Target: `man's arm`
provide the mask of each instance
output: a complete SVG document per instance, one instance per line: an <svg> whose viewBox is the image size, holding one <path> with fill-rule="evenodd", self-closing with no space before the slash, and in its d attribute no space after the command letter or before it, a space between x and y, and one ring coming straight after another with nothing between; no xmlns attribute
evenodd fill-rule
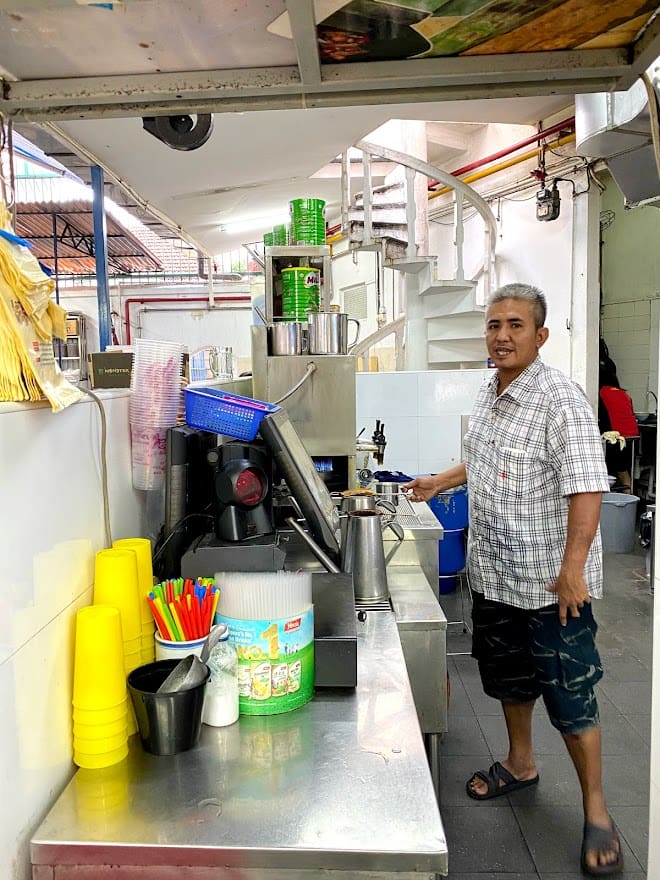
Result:
<svg viewBox="0 0 660 880"><path fill-rule="evenodd" d="M466 466L462 463L439 474L423 477L419 477L402 486L403 491L412 490L408 496L410 500L415 502L428 501L439 493L462 485L467 482Z"/></svg>
<svg viewBox="0 0 660 880"><path fill-rule="evenodd" d="M584 576L584 569L588 553L597 531L601 512L602 492L574 494L570 497L567 528L567 539L561 568L556 583L547 589L557 594L561 625L566 625L568 610L572 617L579 617L579 609L590 600Z"/></svg>

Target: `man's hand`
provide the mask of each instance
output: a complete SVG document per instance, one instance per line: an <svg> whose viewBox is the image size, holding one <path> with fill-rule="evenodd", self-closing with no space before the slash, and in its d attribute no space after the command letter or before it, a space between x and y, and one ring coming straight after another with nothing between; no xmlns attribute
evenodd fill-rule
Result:
<svg viewBox="0 0 660 880"><path fill-rule="evenodd" d="M440 487L437 475L429 476L419 477L408 483L402 485L401 489L409 500L416 502L427 501L434 497L440 491Z"/></svg>
<svg viewBox="0 0 660 880"><path fill-rule="evenodd" d="M462 485L467 482L466 466L462 463L452 468L438 474L419 477L400 487L410 501L417 502L428 501L439 493Z"/></svg>
<svg viewBox="0 0 660 880"><path fill-rule="evenodd" d="M556 582L546 588L550 592L554 592L557 596L559 608L560 625L565 626L567 622L568 611L570 616L576 618L580 616L580 610L586 603L590 603L590 599L582 571L568 571L562 568Z"/></svg>

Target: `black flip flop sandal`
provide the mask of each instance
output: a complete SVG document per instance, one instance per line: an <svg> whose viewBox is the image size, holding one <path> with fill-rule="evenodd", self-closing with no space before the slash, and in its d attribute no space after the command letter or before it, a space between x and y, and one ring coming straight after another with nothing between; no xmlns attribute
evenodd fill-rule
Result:
<svg viewBox="0 0 660 880"><path fill-rule="evenodd" d="M623 867L623 858L619 836L613 824L609 829L596 826L586 821L584 825L581 855L581 866L582 872L590 876L600 877L613 875L620 872ZM594 851L602 853L609 852L619 852L616 860L608 864L589 866L586 861L586 856L589 851Z"/></svg>
<svg viewBox="0 0 660 880"><path fill-rule="evenodd" d="M500 762L496 762L486 771L476 771L466 784L467 795L476 800L486 800L505 795L515 791L535 785L539 782L539 775L525 780L520 780L513 776ZM487 786L487 793L479 794L473 791L470 784L477 779L483 781Z"/></svg>

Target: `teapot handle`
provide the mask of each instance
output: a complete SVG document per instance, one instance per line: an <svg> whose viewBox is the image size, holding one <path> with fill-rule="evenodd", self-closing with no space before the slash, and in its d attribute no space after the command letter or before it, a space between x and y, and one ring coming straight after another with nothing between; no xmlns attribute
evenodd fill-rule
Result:
<svg viewBox="0 0 660 880"><path fill-rule="evenodd" d="M401 524L393 520L391 520L384 524L383 532L385 528L389 528L393 531L397 538L400 542L404 540L404 530Z"/></svg>

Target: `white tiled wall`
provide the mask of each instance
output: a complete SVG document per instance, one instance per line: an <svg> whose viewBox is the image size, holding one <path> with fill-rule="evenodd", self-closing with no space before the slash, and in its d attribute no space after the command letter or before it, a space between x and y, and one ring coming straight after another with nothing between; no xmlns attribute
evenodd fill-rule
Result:
<svg viewBox="0 0 660 880"><path fill-rule="evenodd" d="M0 827L0 879L27 880L30 876L29 838L74 770L71 761L71 699L73 642L76 610L91 600L94 554L104 543L100 456L100 415L95 403L87 399L56 415L46 405L0 404L0 483L3 503L0 515L0 558L4 564L0 591ZM127 392L102 392L108 425L107 454L112 536L116 538L142 534L142 498L131 487Z"/></svg>
<svg viewBox="0 0 660 880"><path fill-rule="evenodd" d="M650 384L651 362L651 299L604 303L601 310L603 335L607 343L610 354L617 366L617 372L622 385L632 397L635 411L642 412L653 411L655 407L654 402L647 397L647 390L654 390Z"/></svg>
<svg viewBox="0 0 660 880"><path fill-rule="evenodd" d="M477 392L483 380L489 376L489 370L444 370L440 371L415 372L358 373L356 378L357 398L357 430L364 428L363 438L370 438L377 419L385 423L386 448L383 469L401 471L408 475L443 470L460 462L461 416L470 413Z"/></svg>

